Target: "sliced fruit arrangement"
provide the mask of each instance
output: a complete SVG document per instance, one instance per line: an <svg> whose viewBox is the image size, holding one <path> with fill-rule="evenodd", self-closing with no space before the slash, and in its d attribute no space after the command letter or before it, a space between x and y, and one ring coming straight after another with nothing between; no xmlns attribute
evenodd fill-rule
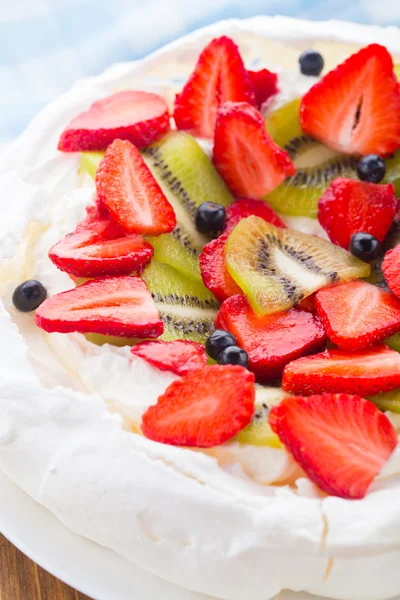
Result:
<svg viewBox="0 0 400 600"><path fill-rule="evenodd" d="M43 302L36 312L35 319L37 325L48 332L70 333L68 332L96 333L121 337L143 337L156 338L162 335L164 328L158 314L157 308L144 281L137 277L126 276L95 279L84 284L74 289L54 295Z"/></svg>
<svg viewBox="0 0 400 600"><path fill-rule="evenodd" d="M254 106L244 102L227 102L219 109L214 138L214 163L218 171L234 195L240 197L261 198L277 187L288 177L295 174L295 168L288 154L276 145L266 131L263 119L261 115Z"/></svg>
<svg viewBox="0 0 400 600"><path fill-rule="evenodd" d="M400 245L397 245L395 248L386 253L385 257L382 264L382 270L388 285L391 291L400 299Z"/></svg>
<svg viewBox="0 0 400 600"><path fill-rule="evenodd" d="M240 220L249 216L254 215L259 217L277 227L287 228L284 222L281 218L265 201L246 198L238 199L227 207L226 212L226 218L225 231L231 231L237 224Z"/></svg>
<svg viewBox="0 0 400 600"><path fill-rule="evenodd" d="M126 234L118 224L111 220L106 211L99 206L92 206L87 209L87 216L77 227L74 232L69 234L50 249L49 256L52 261L59 269L75 276L89 278L110 275L128 274L142 268L151 261L154 251L152 247L142 236L134 234Z"/></svg>
<svg viewBox="0 0 400 600"><path fill-rule="evenodd" d="M222 305L217 317L216 326L233 334L239 346L248 353L250 370L255 373L257 380L261 382L273 382L281 376L285 365L299 357L318 351L322 348L326 339L326 334L318 319L310 313L297 309L287 311L259 317L253 312L245 296L237 295L226 300Z"/></svg>
<svg viewBox="0 0 400 600"><path fill-rule="evenodd" d="M141 428L145 436L155 441L173 445L197 447L212 447L226 442L250 423L254 412L255 392L254 375L242 367L213 365L202 368L172 383L158 399L157 404L149 408L143 416Z"/></svg>
<svg viewBox="0 0 400 600"><path fill-rule="evenodd" d="M278 75L264 68L257 71L247 71L249 77L253 86L255 97L255 102L258 109L261 109L263 105L268 99L279 91L278 84Z"/></svg>
<svg viewBox="0 0 400 600"><path fill-rule="evenodd" d="M325 394L318 396L285 398L278 406L272 408L269 415L269 423L288 450L310 478L326 493L348 499L364 498L372 482L388 460L398 443L397 433L387 417L380 412L372 403L356 395L342 394Z"/></svg>
<svg viewBox="0 0 400 600"><path fill-rule="evenodd" d="M246 295L253 310L259 317L292 308L298 304L300 300L321 288L341 280L353 279L359 277L367 277L370 273L370 266L354 257L343 249L317 237L293 230L278 228L255 216L251 216L238 223L226 242L226 265L230 274Z"/></svg>
<svg viewBox="0 0 400 600"><path fill-rule="evenodd" d="M199 258L200 262L200 268L203 281L205 285L215 296L220 303L227 298L236 294L240 294L241 290L227 270L225 256L225 244L231 232L228 231L216 239L210 242L204 246Z"/></svg>
<svg viewBox="0 0 400 600"><path fill-rule="evenodd" d="M205 366L207 363L208 358L203 345L195 342L179 339L171 341L146 341L135 345L131 350L132 354L145 360L152 365L157 368L164 371L169 371L180 376L184 376Z"/></svg>
<svg viewBox="0 0 400 600"><path fill-rule="evenodd" d="M331 341L342 349L351 351L367 348L400 331L400 300L393 295L365 281L354 281L339 284L319 291L316 296L316 304L318 316L324 326Z"/></svg>
<svg viewBox="0 0 400 600"><path fill-rule="evenodd" d="M256 386L255 408L253 417L250 423L234 437L232 441L236 441L240 443L256 446L268 446L274 448L281 448L282 444L277 434L273 432L268 420L270 409L280 403L280 402L289 395L279 388L273 387Z"/></svg>
<svg viewBox="0 0 400 600"><path fill-rule="evenodd" d="M105 150L115 139L128 140L137 147L147 146L167 132L170 127L170 121L167 104L163 97L155 94L142 91L121 91L93 103L89 109L75 117L69 124L61 135L58 146L59 150L66 152Z"/></svg>

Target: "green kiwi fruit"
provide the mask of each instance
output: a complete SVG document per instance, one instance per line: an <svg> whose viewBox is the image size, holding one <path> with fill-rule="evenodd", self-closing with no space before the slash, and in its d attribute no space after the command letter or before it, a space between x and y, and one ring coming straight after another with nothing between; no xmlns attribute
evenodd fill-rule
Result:
<svg viewBox="0 0 400 600"><path fill-rule="evenodd" d="M400 196L400 149L394 155L386 159L386 175L384 181L386 183L393 183L395 188L396 197Z"/></svg>
<svg viewBox="0 0 400 600"><path fill-rule="evenodd" d="M84 152L80 154L80 164L79 171L87 173L91 178L95 179L96 172L100 162L104 155L104 152Z"/></svg>
<svg viewBox="0 0 400 600"><path fill-rule="evenodd" d="M383 392L375 396L369 397L369 398L380 410L385 411L390 411L394 413L400 413L400 387L388 392Z"/></svg>
<svg viewBox="0 0 400 600"><path fill-rule="evenodd" d="M283 447L279 438L272 430L268 422L268 416L270 408L278 403L284 398L290 395L279 388L270 387L256 386L256 391L255 410L253 418L249 425L237 434L233 439L233 441L256 446L268 446L278 448Z"/></svg>
<svg viewBox="0 0 400 600"><path fill-rule="evenodd" d="M286 310L297 305L300 300L327 285L341 281L370 276L370 266L353 256L345 250L323 239L296 230L277 228L257 216L251 216L238 223L229 237L225 247L226 263L229 273L246 295L255 313L260 316Z"/></svg>

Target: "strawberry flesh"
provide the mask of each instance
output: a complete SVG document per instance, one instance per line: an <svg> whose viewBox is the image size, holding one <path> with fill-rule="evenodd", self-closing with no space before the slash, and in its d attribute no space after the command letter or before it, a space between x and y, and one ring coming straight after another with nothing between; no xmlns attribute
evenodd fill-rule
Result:
<svg viewBox="0 0 400 600"><path fill-rule="evenodd" d="M134 345L131 350L132 354L145 360L153 366L163 371L169 371L180 376L184 376L207 365L208 358L203 345L196 342L185 340L175 340L170 342L164 341L147 341Z"/></svg>
<svg viewBox="0 0 400 600"><path fill-rule="evenodd" d="M384 258L382 265L382 270L388 285L391 291L400 299L400 245L397 245L395 248L387 252Z"/></svg>
<svg viewBox="0 0 400 600"><path fill-rule="evenodd" d="M263 200L259 200L243 198L244 199L238 199L226 208L226 218L225 231L231 231L241 219L254 215L264 219L266 221L277 227L286 228L285 224L275 211Z"/></svg>
<svg viewBox="0 0 400 600"><path fill-rule="evenodd" d="M282 183L289 176L294 175L295 168L288 154L273 142L266 130L263 118L254 106L244 102L227 102L219 109L214 141L214 162L219 173L235 196L260 199Z"/></svg>
<svg viewBox="0 0 400 600"><path fill-rule="evenodd" d="M202 251L199 256L200 268L203 281L205 285L215 296L220 303L227 298L236 294L241 294L242 290L233 279L226 268L225 253L224 251L226 242L231 232L228 231L216 239L210 242L204 246Z"/></svg>
<svg viewBox="0 0 400 600"><path fill-rule="evenodd" d="M138 277L128 276L103 278L91 280L80 286L53 296L44 301L36 312L35 319L37 325L48 332L70 333L68 332L95 333L123 337L158 338L163 332L163 325L152 297L144 281Z"/></svg>
<svg viewBox="0 0 400 600"><path fill-rule="evenodd" d="M62 134L59 141L58 149L64 152L95 151L105 150L115 139L128 140L139 148L147 146L165 134L170 128L170 122L167 104L164 98L156 94L140 91L121 91L96 102L86 111L78 115L71 121Z"/></svg>
<svg viewBox="0 0 400 600"><path fill-rule="evenodd" d="M259 110L269 98L279 92L278 83L278 75L266 69L262 69L257 71L247 71L254 89L256 105Z"/></svg>
<svg viewBox="0 0 400 600"><path fill-rule="evenodd" d="M172 383L158 399L158 403L147 410L142 419L142 431L147 438L166 444L196 447L211 447L225 443L250 423L254 413L255 394L254 375L243 367L230 365L224 366L214 365L204 367Z"/></svg>
<svg viewBox="0 0 400 600"><path fill-rule="evenodd" d="M290 397L285 399L278 405L273 407L269 414L269 423L287 449L309 477L314 482L326 493L346 499L359 499L364 497L373 481L390 457L398 443L397 433L387 417L376 408L374 404L358 396L344 393L316 395L308 397Z"/></svg>
<svg viewBox="0 0 400 600"><path fill-rule="evenodd" d="M99 200L106 208L112 217L122 228L126 232L130 234L134 233L150 235L158 235L172 231L176 225L176 218L172 207L138 151L129 141L115 140L108 148L96 171L96 187Z"/></svg>
<svg viewBox="0 0 400 600"><path fill-rule="evenodd" d="M359 280L337 284L318 291L316 298L317 313L331 341L336 345L345 350L357 350L367 348L400 331L400 300L393 295L367 282Z"/></svg>

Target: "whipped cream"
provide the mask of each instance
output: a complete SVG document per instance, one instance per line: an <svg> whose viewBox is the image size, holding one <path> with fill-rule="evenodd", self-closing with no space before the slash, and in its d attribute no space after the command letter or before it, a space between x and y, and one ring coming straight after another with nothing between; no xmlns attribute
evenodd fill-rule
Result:
<svg viewBox="0 0 400 600"><path fill-rule="evenodd" d="M137 63L118 65L99 77L83 80L39 115L1 159L0 202L7 207L0 224L0 255L5 259L0 269L0 332L0 468L34 498L58 516L71 529L124 555L135 563L183 587L229 600L268 600L285 588L346 599L383 600L400 592L396 569L400 556L400 463L397 450L364 500L351 502L327 497L308 481L284 450L246 446L233 442L206 453L158 444L134 433L142 413L175 378L170 374L157 371L140 359L132 359L127 348L96 347L80 335L47 334L35 327L32 316L19 313L10 305L12 289L25 278L40 278L51 294L74 287L68 276L57 270L47 258L48 248L76 226L93 197L93 182L78 175L78 156L61 155L55 149L64 124L95 100L120 89L142 88L164 94L171 102L177 86L170 83L188 74L200 49L215 35L230 34L240 43L247 65L274 68L276 59L281 63L280 102L302 94L312 82L297 74L293 65L302 41L325 46L324 57L347 55L351 44L379 41L400 53L399 31L333 23L312 23L281 18L259 18L246 21L225 22L201 31ZM323 235L313 220L286 221L315 235ZM347 44L330 46L329 40L341 40Z"/></svg>

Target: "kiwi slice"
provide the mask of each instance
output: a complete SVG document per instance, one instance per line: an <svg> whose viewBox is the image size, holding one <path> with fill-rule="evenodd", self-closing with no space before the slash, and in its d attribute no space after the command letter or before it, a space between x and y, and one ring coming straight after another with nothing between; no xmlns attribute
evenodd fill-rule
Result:
<svg viewBox="0 0 400 600"><path fill-rule="evenodd" d="M400 387L388 392L383 392L375 396L369 397L369 398L380 410L385 411L390 411L394 413L400 413Z"/></svg>
<svg viewBox="0 0 400 600"><path fill-rule="evenodd" d="M400 194L400 150L397 150L395 154L389 158L386 159L386 175L384 181L386 183L393 183L395 188L396 196L397 198Z"/></svg>
<svg viewBox="0 0 400 600"><path fill-rule="evenodd" d="M96 172L100 162L104 155L104 152L84 152L80 154L80 164L79 171L87 173L90 177L95 178Z"/></svg>
<svg viewBox="0 0 400 600"><path fill-rule="evenodd" d="M277 228L257 216L250 216L237 224L227 241L225 248L227 269L233 278L246 295L255 313L260 316L286 310L297 305L300 300L321 288L336 282L370 276L370 266L353 256L345 250L325 240L296 230Z"/></svg>
<svg viewBox="0 0 400 600"><path fill-rule="evenodd" d="M233 440L245 444L257 446L268 446L278 448L283 447L279 438L272 430L268 422L268 416L270 408L278 403L284 398L290 395L279 388L270 387L256 386L256 391L255 410L253 418L249 425L237 434Z"/></svg>
<svg viewBox="0 0 400 600"><path fill-rule="evenodd" d="M299 115L301 99L298 98L284 105L275 111L266 115L265 119L266 129L276 143L288 152L294 163L297 170L295 175L287 179L277 188L264 198L278 212L294 216L300 216L317 217L318 207L318 201L333 180L338 177L357 178L356 169L356 162L353 158L345 156L304 135L300 125Z"/></svg>

